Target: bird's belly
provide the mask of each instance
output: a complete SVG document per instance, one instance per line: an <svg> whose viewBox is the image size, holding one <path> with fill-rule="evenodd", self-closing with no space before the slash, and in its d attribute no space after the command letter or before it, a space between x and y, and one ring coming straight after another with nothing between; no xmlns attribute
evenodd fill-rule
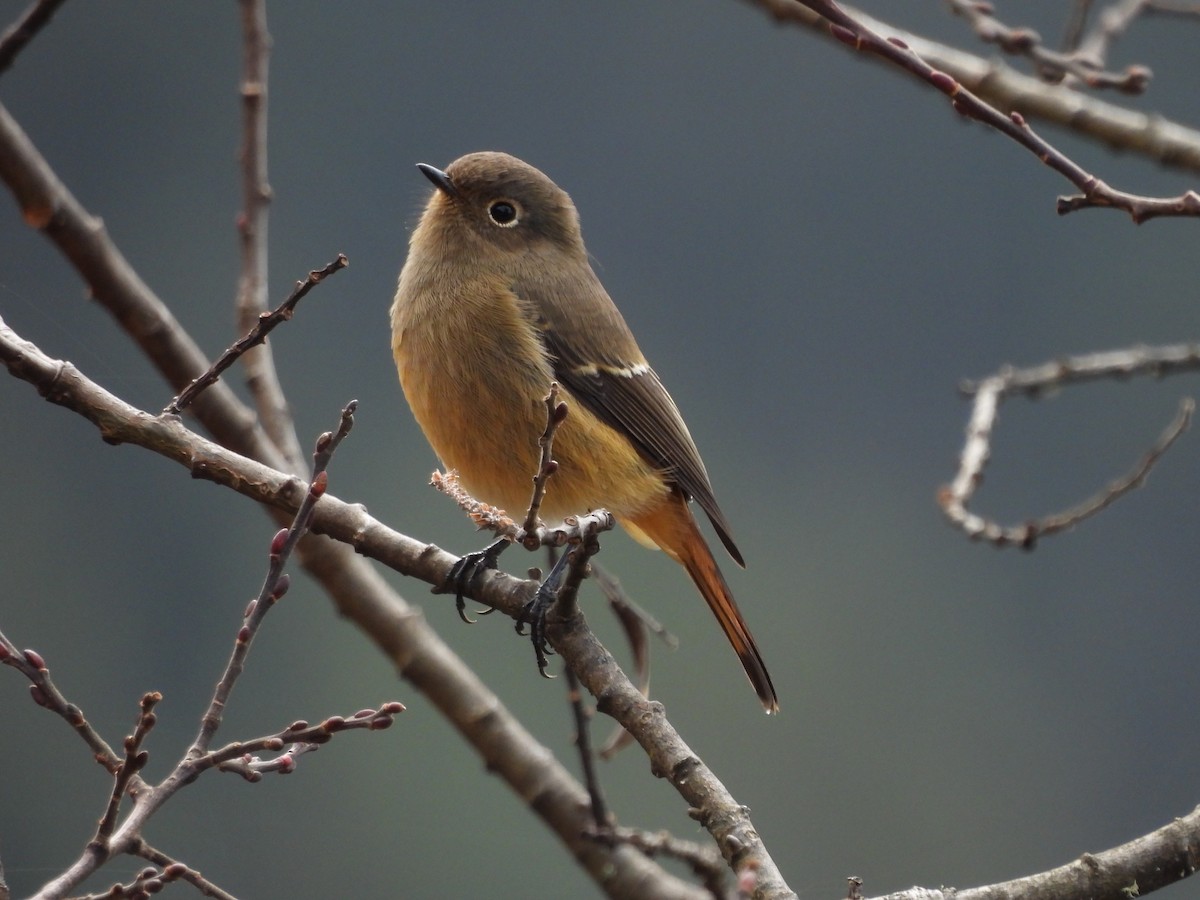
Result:
<svg viewBox="0 0 1200 900"><path fill-rule="evenodd" d="M516 519L527 509L540 457L539 439L548 421L545 401L552 379L551 371L528 367L522 370L513 357L506 358L499 372L454 354L430 358L409 358L400 367L401 382L415 416L431 446L446 468L457 471L462 485L473 497L503 509ZM541 511L547 521L604 507L619 517L634 516L659 502L670 491L660 472L638 453L629 440L599 420L563 388L560 395L568 405L568 415L555 434L552 456L560 465L550 480Z"/></svg>

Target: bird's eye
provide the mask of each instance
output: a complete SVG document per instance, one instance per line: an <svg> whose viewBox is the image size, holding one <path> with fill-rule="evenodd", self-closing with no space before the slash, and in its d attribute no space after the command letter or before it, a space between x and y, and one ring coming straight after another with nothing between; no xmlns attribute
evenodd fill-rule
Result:
<svg viewBox="0 0 1200 900"><path fill-rule="evenodd" d="M501 200L492 203L488 208L488 215L494 223L502 227L510 227L515 226L518 222L518 212L514 203L505 200Z"/></svg>

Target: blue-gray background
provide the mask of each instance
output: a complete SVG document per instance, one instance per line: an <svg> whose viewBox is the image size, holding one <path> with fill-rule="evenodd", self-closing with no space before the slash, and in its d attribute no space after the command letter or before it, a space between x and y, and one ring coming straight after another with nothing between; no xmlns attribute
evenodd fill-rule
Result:
<svg viewBox="0 0 1200 900"><path fill-rule="evenodd" d="M505 149L541 167L575 197L599 272L688 419L749 563L729 575L776 679L784 712L765 720L715 624L677 566L615 535L601 558L681 639L679 651L656 653L654 688L683 734L745 804L791 884L805 896L840 896L846 874L862 875L871 894L918 884L970 886L1029 873L1129 839L1190 810L1200 797L1196 591L1200 438L1189 434L1140 490L1097 519L1026 554L972 544L942 522L933 495L952 473L968 408L955 392L959 379L1067 353L1196 338L1196 222L1159 221L1137 228L1118 212L1053 213L1065 182L1006 139L962 121L931 90L730 0L683 4L282 3L271 12L271 298L341 250L352 265L314 293L272 343L305 443L333 424L344 401L359 398L358 427L335 461L331 489L407 533L462 552L481 543L452 505L424 485L435 461L403 405L388 350L387 310L411 226L430 188L412 164L443 164L472 149ZM221 734L232 740L396 697L410 707L390 732L348 735L302 762L298 774L253 785L213 774L186 790L150 827L147 837L240 896L594 896L598 893L532 817L304 577L262 632ZM138 448L108 448L85 421L41 401L25 383L0 378L0 628L45 655L62 687L114 743L129 730L142 691L164 692L148 775L160 776L183 751L262 573L272 526L252 504ZM240 34L234 3L69 3L0 83L0 97L148 281L211 354L230 342L237 253ZM1005 408L980 508L1009 521L1048 513L1089 495L1136 460L1196 382L1107 383ZM0 855L17 896L55 874L80 851L102 809L109 784L69 729L28 702L26 685L12 672L0 678ZM144 409L162 408L167 390L46 242L8 208L0 211L0 312L21 333ZM446 600L389 572L392 581L573 769L562 683L537 679L529 648L498 618L463 627ZM1154 19L1119 42L1114 63L1149 62L1157 73L1150 94L1132 105L1200 125L1194 25ZM605 786L622 823L704 838L634 749L602 768ZM1042 129L1085 166L1128 190L1175 194L1197 180ZM881 17L976 48L942 3L870 3ZM1000 12L1056 37L1066 3L1004 3ZM588 617L619 645L593 594ZM97 886L134 869L112 866Z"/></svg>

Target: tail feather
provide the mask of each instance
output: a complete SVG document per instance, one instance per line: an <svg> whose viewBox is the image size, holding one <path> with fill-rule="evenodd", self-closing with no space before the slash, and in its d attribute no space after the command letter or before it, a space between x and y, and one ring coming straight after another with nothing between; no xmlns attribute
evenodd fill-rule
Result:
<svg viewBox="0 0 1200 900"><path fill-rule="evenodd" d="M712 554L699 529L683 495L674 491L668 500L648 513L624 523L638 537L648 538L684 567L705 599L738 657L766 712L773 715L779 708L776 692L756 643Z"/></svg>

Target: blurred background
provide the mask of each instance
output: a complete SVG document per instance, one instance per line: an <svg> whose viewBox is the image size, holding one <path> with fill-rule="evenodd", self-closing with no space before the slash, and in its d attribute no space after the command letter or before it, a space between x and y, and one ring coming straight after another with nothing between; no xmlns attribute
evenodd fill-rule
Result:
<svg viewBox="0 0 1200 900"><path fill-rule="evenodd" d="M307 446L357 397L357 426L334 460L330 490L411 536L463 553L484 543L452 504L425 484L436 462L405 407L390 357L387 313L410 231L431 188L413 163L444 165L469 150L504 149L540 167L574 196L597 270L686 416L750 567L726 572L769 663L784 711L766 720L717 626L679 567L618 534L605 540L601 562L681 640L678 651L655 648L654 690L683 736L745 804L792 887L805 896L844 896L846 875L862 875L869 895L916 885L969 887L1034 872L1124 842L1191 810L1200 798L1197 647L1200 436L1187 434L1141 489L1096 519L1027 553L973 544L945 524L933 498L953 474L968 410L958 381L1066 354L1197 338L1197 222L1161 220L1137 227L1116 211L1055 215L1054 198L1071 187L1012 142L960 118L931 89L741 3L293 3L270 7L271 300L278 302L305 273L346 252L351 266L317 289L271 343ZM538 823L303 576L261 633L219 739L243 738L396 698L410 707L389 732L344 735L281 780L206 775L156 817L146 836L238 896L589 897L600 893ZM142 692L163 691L147 775L160 778L185 750L264 569L273 526L255 505L139 448L105 446L91 426L9 377L0 378L0 629L45 656L60 686L114 744L131 729ZM237 254L240 35L235 3L68 3L0 81L0 97L82 203L100 217L131 262L212 356L231 343ZM1196 378L1099 384L1005 406L978 510L1011 523L1063 509L1125 472L1154 440ZM29 893L78 856L102 811L110 784L69 729L31 703L21 677L0 671L0 856L15 897ZM0 315L21 334L142 409L159 410L172 395L49 244L0 202ZM563 682L538 679L528 643L498 616L464 627L450 601L390 572L384 573L567 766L577 771ZM1117 43L1111 67L1144 62L1156 72L1149 94L1127 104L1200 127L1195 46L1200 23L1147 18ZM621 823L706 839L635 748L602 767L604 788ZM1085 167L1124 190L1173 196L1198 180L1033 124ZM941 3L874 2L865 6L891 23L989 55ZM1012 2L998 12L1056 40L1071 3ZM592 588L583 599L589 620L620 656L625 648ZM133 861L107 866L91 889L129 878ZM514 550L503 561L512 572L534 564ZM1200 898L1195 881L1170 894ZM10 21L26 3L0 3Z"/></svg>

